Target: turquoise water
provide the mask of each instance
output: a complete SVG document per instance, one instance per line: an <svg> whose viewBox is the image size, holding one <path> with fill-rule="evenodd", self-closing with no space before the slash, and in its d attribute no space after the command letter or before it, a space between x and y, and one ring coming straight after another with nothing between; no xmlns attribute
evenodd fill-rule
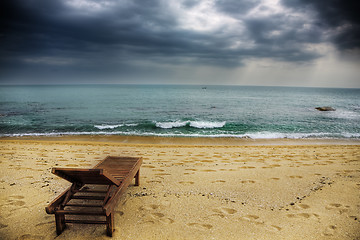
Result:
<svg viewBox="0 0 360 240"><path fill-rule="evenodd" d="M265 138L360 138L360 89L291 88L287 87L201 86L125 85L63 85L59 86L0 86L0 136L49 135L102 134L132 135L145 136L236 137ZM320 106L331 106L337 110L332 112L321 112L314 109Z"/></svg>

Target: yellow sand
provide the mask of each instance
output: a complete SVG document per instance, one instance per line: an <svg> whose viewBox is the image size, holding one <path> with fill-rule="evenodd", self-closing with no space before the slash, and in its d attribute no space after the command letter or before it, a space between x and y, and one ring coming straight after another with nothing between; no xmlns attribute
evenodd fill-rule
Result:
<svg viewBox="0 0 360 240"><path fill-rule="evenodd" d="M65 138L46 138L27 140L14 138L0 141L0 239L107 239L104 225L67 225L67 229L57 238L53 215L46 214L44 207L70 184L51 173L51 167L70 167L91 168L107 155L120 156L142 156L144 160L141 170L141 180L139 188L131 185L116 208L114 239L360 239L360 142L325 142L292 140L257 142L252 141L236 142L224 139L208 140L204 145L193 139L181 139L181 146L177 141L160 144L163 140L148 140L139 145L140 139L127 143L123 141L113 142L111 138L106 139L89 137L87 139Z"/></svg>

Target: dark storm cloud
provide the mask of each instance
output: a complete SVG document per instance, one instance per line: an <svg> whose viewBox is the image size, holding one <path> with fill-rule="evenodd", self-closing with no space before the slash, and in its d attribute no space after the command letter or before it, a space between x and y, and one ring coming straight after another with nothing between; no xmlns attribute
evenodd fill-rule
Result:
<svg viewBox="0 0 360 240"><path fill-rule="evenodd" d="M331 39L336 45L340 49L352 49L360 47L360 1L354 0L289 0L283 0L283 4L289 7L296 9L302 9L305 11L310 9L315 11L317 14L317 24L321 27L328 30L332 30Z"/></svg>
<svg viewBox="0 0 360 240"><path fill-rule="evenodd" d="M245 14L250 10L258 5L261 1L259 0L249 0L245 1L231 0L217 0L216 3L216 7L220 10L227 13L232 15L237 16Z"/></svg>
<svg viewBox="0 0 360 240"><path fill-rule="evenodd" d="M333 9L329 5L325 11L317 4L304 0L284 1L284 5L292 9L302 9L305 13L309 7L319 11L319 19L323 19L323 24L305 24L302 20L287 14L272 14L268 16L260 16L248 13L260 4L260 0L239 1L235 0L216 0L213 10L234 20L230 23L224 23L220 26L203 30L183 26L184 14L172 7L170 1L153 0L143 1L139 0L127 1L104 1L26 0L4 0L0 2L1 15L0 44L0 80L11 75L26 76L35 71L40 77L49 74L84 76L89 73L97 76L103 74L128 76L142 73L146 76L152 71L145 63L159 64L154 70L169 74L168 65L211 65L223 67L237 67L242 65L246 59L260 59L264 58L290 62L305 62L313 60L321 56L318 52L305 48L305 44L317 44L331 40L342 48L354 47L359 38L356 29L358 17L344 8L336 14L336 20L325 20L332 17ZM186 0L180 4L187 12L201 5L201 1ZM349 23L353 24L340 33L329 36L323 33L330 28L336 28ZM325 1L329 4L337 7L341 1ZM211 23L204 23L205 27Z"/></svg>

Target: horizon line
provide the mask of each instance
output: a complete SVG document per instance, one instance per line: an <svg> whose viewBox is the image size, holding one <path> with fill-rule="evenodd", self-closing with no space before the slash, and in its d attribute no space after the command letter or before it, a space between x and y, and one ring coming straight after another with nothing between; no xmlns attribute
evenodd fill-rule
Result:
<svg viewBox="0 0 360 240"><path fill-rule="evenodd" d="M273 87L296 88L314 88L337 89L360 89L360 87L335 87L313 86L304 86L274 85L261 85L239 84L240 85L232 84L198 84L200 83L194 84L169 83L43 83L19 84L1 83L0 81L0 87L7 86L75 86L98 85L112 85L135 86L191 86L208 87L212 86L233 87Z"/></svg>

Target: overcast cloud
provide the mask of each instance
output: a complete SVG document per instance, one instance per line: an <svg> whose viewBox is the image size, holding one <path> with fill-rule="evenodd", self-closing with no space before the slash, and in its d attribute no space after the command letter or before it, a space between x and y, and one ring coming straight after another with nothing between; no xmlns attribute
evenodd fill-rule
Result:
<svg viewBox="0 0 360 240"><path fill-rule="evenodd" d="M6 84L37 83L57 84L64 83L173 83L271 85L349 87L360 87L360 38L359 1L323 0L314 1L310 0L199 0L122 0L118 1L104 0L3 0L0 4L1 13L0 46L0 83Z"/></svg>

